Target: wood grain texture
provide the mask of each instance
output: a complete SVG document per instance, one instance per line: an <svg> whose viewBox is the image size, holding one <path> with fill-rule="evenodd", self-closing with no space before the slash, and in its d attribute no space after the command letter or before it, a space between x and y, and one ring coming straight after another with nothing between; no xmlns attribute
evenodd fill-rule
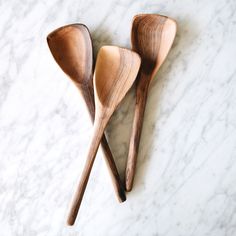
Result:
<svg viewBox="0 0 236 236"><path fill-rule="evenodd" d="M90 34L86 26L81 24L72 24L60 28L56 30L49 34L47 38L48 44L53 56L58 64L62 69L76 85L81 93L87 106L92 121L94 121L95 113L95 106L93 84L93 49ZM124 188L117 169L110 149L105 136L103 134L101 144L104 155L105 160L109 171L116 195L119 201L122 202L126 200Z"/></svg>
<svg viewBox="0 0 236 236"><path fill-rule="evenodd" d="M112 114L129 89L132 85L137 75L141 62L138 54L129 50L113 46L104 46L99 50L95 71L95 79L94 83L95 95L95 103L96 107L95 114L94 133L89 150L84 169L72 204L70 213L67 221L69 225L73 225L75 221L80 206L95 158L100 141L105 128Z"/></svg>
<svg viewBox="0 0 236 236"><path fill-rule="evenodd" d="M125 176L126 183L125 183L127 191L131 191L133 184L137 160L139 146L145 110L148 93L148 89L151 81L164 61L171 47L175 37L176 31L176 25L175 21L165 16L158 15L154 14L142 14L134 17L131 33L131 37L132 49L137 52L141 55L142 62L136 85L136 100L132 131L130 141L129 150L126 168L126 178Z"/></svg>

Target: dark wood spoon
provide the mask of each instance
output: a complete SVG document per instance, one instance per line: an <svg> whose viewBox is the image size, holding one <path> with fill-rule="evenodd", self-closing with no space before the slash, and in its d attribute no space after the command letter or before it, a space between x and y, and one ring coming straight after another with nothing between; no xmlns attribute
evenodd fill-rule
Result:
<svg viewBox="0 0 236 236"><path fill-rule="evenodd" d="M57 29L48 35L47 40L49 47L54 58L63 71L64 71L75 84L81 93L84 100L87 105L92 121L94 120L95 112L94 94L93 85L93 50L92 43L89 31L85 25L81 24L72 24ZM121 181L110 149L106 140L105 135L103 135L101 143L102 149L104 153L105 160L109 170L116 194L119 201L122 202L126 200L126 197L123 185Z"/></svg>
<svg viewBox="0 0 236 236"><path fill-rule="evenodd" d="M133 125L130 141L129 151L126 169L126 190L131 191L133 184L136 166L139 145L143 122L148 90L150 83L154 77L160 67L164 61L172 45L175 37L176 31L176 22L168 17L155 14L142 14L134 16L131 34L132 49L137 52L141 56L142 62L136 86L136 101Z"/></svg>
<svg viewBox="0 0 236 236"><path fill-rule="evenodd" d="M69 216L67 221L69 225L73 225L77 215L85 190L100 142L105 128L112 114L129 89L132 85L137 75L140 65L141 60L138 54L127 49L120 48L115 46L104 46L99 51L96 64L94 88L95 92L95 111L94 134L90 146L87 158L80 182L76 192Z"/></svg>

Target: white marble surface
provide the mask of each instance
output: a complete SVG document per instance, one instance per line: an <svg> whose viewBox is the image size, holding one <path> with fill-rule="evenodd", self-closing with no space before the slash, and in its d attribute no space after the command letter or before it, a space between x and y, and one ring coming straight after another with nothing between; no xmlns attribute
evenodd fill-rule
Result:
<svg viewBox="0 0 236 236"><path fill-rule="evenodd" d="M236 0L196 0L122 1L64 0L38 1L28 0L22 1L10 0L0 2L0 135L0 236L73 236L77 235L94 236L118 236L122 235L161 236L236 236L236 48ZM68 207L82 169L91 133L91 127L85 107L76 89L54 62L46 43L46 35L57 27L70 23L81 22L87 24L92 33L96 52L101 45L112 44L130 47L130 37L131 19L137 13L141 12L167 14L178 21L178 33L172 50L152 85L147 106L134 190L127 197L127 201L123 204L117 203L101 154L97 158L78 219L74 227L69 227L65 224ZM134 104L134 92L130 91L109 124L108 133L111 147L120 171L123 177Z"/></svg>

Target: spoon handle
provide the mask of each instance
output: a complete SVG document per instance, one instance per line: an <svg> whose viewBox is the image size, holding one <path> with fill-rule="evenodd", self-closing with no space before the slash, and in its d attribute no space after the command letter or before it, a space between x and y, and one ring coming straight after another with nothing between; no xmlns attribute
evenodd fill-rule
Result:
<svg viewBox="0 0 236 236"><path fill-rule="evenodd" d="M115 192L118 200L120 201L118 202L124 202L126 199L125 189L124 188L121 180L111 151L107 141L105 135L103 135L101 141L101 145L104 156L104 159L108 168L109 174L110 174L114 189ZM89 84L85 86L81 89L82 93L90 114L91 120L94 121L95 112L94 93L93 89L92 78L90 84Z"/></svg>
<svg viewBox="0 0 236 236"><path fill-rule="evenodd" d="M135 172L136 168L137 158L140 140L143 122L145 109L146 105L148 91L149 85L150 77L151 76L146 74L141 71L141 72L137 81L136 88L136 100L134 116L133 121L132 131L130 141L128 157L126 167L126 172L125 183L126 191L131 191L132 189Z"/></svg>
<svg viewBox="0 0 236 236"><path fill-rule="evenodd" d="M67 221L68 225L73 225L76 219L82 200L85 191L89 178L91 171L96 155L99 145L107 122L105 119L104 121L100 120L99 122L95 122L94 127L94 132L92 140L90 146L86 161L81 177L79 184L75 193L74 200L73 198L72 204Z"/></svg>

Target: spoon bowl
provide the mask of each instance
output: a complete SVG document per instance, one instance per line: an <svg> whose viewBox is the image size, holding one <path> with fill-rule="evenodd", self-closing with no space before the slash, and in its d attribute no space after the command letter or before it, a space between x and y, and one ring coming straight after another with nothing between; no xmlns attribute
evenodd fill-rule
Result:
<svg viewBox="0 0 236 236"><path fill-rule="evenodd" d="M102 107L103 105L103 110L111 108L113 111L123 98L133 83L133 79L134 79L137 73L137 69L139 68L140 60L139 56L133 52L129 50L122 48L111 46L105 46L100 49L98 57L95 72L95 89L96 97L95 102L96 106Z"/></svg>
<svg viewBox="0 0 236 236"><path fill-rule="evenodd" d="M142 65L141 69L147 73L152 73L152 75L148 78L153 79L158 70L163 63L173 43L176 33L176 22L172 19L165 16L154 14L142 14L134 16L133 23L131 34L132 49L137 52L138 52L142 59Z"/></svg>
<svg viewBox="0 0 236 236"><path fill-rule="evenodd" d="M54 58L63 71L76 83L82 84L90 81L93 71L92 67L93 65L93 54L91 38L88 30L86 26L82 24L71 24L73 25L68 25L60 28L56 30L49 34L47 38L48 44Z"/></svg>

